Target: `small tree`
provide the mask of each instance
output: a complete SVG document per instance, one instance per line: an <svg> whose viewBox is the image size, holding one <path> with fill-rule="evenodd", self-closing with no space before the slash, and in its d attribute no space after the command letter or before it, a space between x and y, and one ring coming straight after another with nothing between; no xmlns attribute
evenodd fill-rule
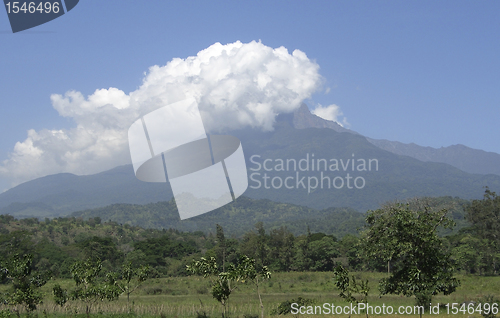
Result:
<svg viewBox="0 0 500 318"><path fill-rule="evenodd" d="M358 283L354 275L349 276L349 272L341 265L334 268L334 282L336 286L340 291L339 296L347 302L352 303L367 303L367 299L369 291L368 280L362 281ZM354 293L358 293L362 295L361 299L354 298ZM368 312L366 312L366 316L368 317Z"/></svg>
<svg viewBox="0 0 500 318"><path fill-rule="evenodd" d="M336 286L340 291L339 296L348 302L362 303L366 303L369 291L368 280L357 282L355 277L352 274L349 278L349 273L342 265L338 265L334 270L334 281ZM354 293L360 293L362 296L361 300L354 297Z"/></svg>
<svg viewBox="0 0 500 318"><path fill-rule="evenodd" d="M187 265L187 271L196 274L202 275L206 278L210 278L212 287L212 295L223 307L223 317L228 317L229 309L229 298L234 289L236 289L235 283L244 280L244 276L240 269L231 264L227 267L227 271L220 271L215 258L214 257L206 258L202 257L199 261L193 261L192 265Z"/></svg>
<svg viewBox="0 0 500 318"><path fill-rule="evenodd" d="M9 279L12 281L13 287L13 291L9 295L7 299L8 302L13 305L23 305L29 313L36 310L38 304L41 304L43 296L39 290L39 288L45 285L50 276L49 272L39 273L32 270L32 254L27 254L22 257L17 254L16 253L8 263L0 267L0 280Z"/></svg>
<svg viewBox="0 0 500 318"><path fill-rule="evenodd" d="M130 304L129 300L130 294L134 292L148 277L150 273L150 268L146 265L142 265L138 268L133 268L131 262L123 265L122 268L122 281L116 283L121 292L127 295L127 303ZM135 280L133 279L135 276Z"/></svg>
<svg viewBox="0 0 500 318"><path fill-rule="evenodd" d="M71 292L71 298L75 300L80 300L86 303L86 313L88 317L90 314L90 306L98 301L111 300L115 300L119 297L120 292L116 285L116 281L112 275L106 275L106 279L103 283L99 278L102 266L100 259L92 259L90 258L84 261L76 261L71 267L70 272L76 284L76 289Z"/></svg>
<svg viewBox="0 0 500 318"><path fill-rule="evenodd" d="M60 306L63 307L68 300L68 294L66 290L62 288L59 284L55 284L53 288L53 292L54 298L55 303Z"/></svg>
<svg viewBox="0 0 500 318"><path fill-rule="evenodd" d="M219 247L215 250L217 251L217 255L222 265L222 270L224 273L225 269L226 251L226 241L223 229L221 225L217 224L216 225L216 235L218 246Z"/></svg>
<svg viewBox="0 0 500 318"><path fill-rule="evenodd" d="M255 263L256 263L255 259L251 259L246 256L242 256L239 264L236 269L240 272L243 279L247 279L253 283L256 287L257 292L259 299L261 310L261 318L264 318L264 307L259 289L259 285L262 281L267 280L271 278L271 273L268 269L267 266L263 266L260 271L257 270Z"/></svg>

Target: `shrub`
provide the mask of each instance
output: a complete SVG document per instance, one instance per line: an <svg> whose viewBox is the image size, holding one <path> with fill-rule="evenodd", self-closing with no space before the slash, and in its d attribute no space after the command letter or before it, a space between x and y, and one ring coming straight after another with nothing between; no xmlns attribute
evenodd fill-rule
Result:
<svg viewBox="0 0 500 318"><path fill-rule="evenodd" d="M312 299L311 299L299 297L296 299L288 300L281 303L279 304L277 308L271 311L271 315L283 315L291 313L291 306L293 303L297 303L299 307L304 306L309 306L314 304L316 302Z"/></svg>

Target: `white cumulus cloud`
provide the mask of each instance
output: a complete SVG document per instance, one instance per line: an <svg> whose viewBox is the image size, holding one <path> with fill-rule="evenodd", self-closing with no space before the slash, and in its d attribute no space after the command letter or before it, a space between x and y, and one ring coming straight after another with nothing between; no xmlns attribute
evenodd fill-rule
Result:
<svg viewBox="0 0 500 318"><path fill-rule="evenodd" d="M343 116L342 110L341 112L339 105L332 104L328 106L326 106L318 105L315 109L311 111L313 114L326 120L337 122L340 125L344 127L349 127L350 125L347 121L346 116L341 119L339 118Z"/></svg>
<svg viewBox="0 0 500 318"><path fill-rule="evenodd" d="M150 67L138 89L128 94L117 88L98 89L91 95L86 97L77 91L69 91L62 95L56 94L51 95L52 104L61 116L70 118L76 124L72 129L29 131L26 139L17 143L7 159L0 164L0 176L8 179L13 185L46 175L63 172L82 174L96 173L120 165L130 163L127 135L127 130L134 121L147 113L171 103L190 97L196 98L207 132L217 132L246 127L272 131L276 114L292 112L305 100L320 88L322 82L318 65L299 50L290 52L283 47L273 49L259 42L242 43L238 41L225 45L216 43L192 56L184 59L174 58L165 65Z"/></svg>

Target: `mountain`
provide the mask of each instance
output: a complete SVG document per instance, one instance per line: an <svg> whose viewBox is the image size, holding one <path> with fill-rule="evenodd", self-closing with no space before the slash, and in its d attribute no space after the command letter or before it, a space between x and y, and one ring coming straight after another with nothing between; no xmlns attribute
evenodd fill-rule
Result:
<svg viewBox="0 0 500 318"><path fill-rule="evenodd" d="M292 114L279 115L282 116L278 121L288 121L293 127L297 129L314 128L327 128L335 130L337 132L346 132L354 134L359 135L358 133L352 130L345 128L334 121L326 120L311 113L307 105L302 103L300 107Z"/></svg>
<svg viewBox="0 0 500 318"><path fill-rule="evenodd" d="M449 164L463 171L476 174L493 174L500 175L500 154L471 148L460 144L440 148L424 147L413 143L407 144L396 141L382 140L373 139L367 137L366 139L375 146L398 155L408 156L426 162L436 162ZM347 132L359 135L357 132L345 128L333 121L326 120L315 115L310 112L306 104L302 104L300 108L295 113L290 116L289 122L297 129L312 128L327 128L332 129L338 132Z"/></svg>
<svg viewBox="0 0 500 318"><path fill-rule="evenodd" d="M249 175L249 190L244 194L252 198L267 199L279 202L286 202L308 206L317 209L322 209L333 206L339 207L344 206L351 207L363 212L369 209L375 209L381 204L387 201L418 196L458 196L466 199L481 198L486 185L495 190L500 188L500 176L469 174L447 164L422 161L405 156L397 155L379 148L368 142L364 136L347 133L340 133L333 130L312 128L296 129L284 123L277 123L274 132L234 133L243 143ZM310 191L296 182L304 177L304 183L311 177L311 185L315 183L315 178L319 181L324 177L329 177L330 181L337 180L338 189L332 185L319 186ZM292 166L282 170L280 163L288 160L312 164L306 172ZM275 177L277 186L288 177L292 178L292 189L275 189L270 183ZM319 161L338 164L338 171L331 171L330 166L320 164L320 169L316 169ZM359 189L352 183L349 190L347 183L349 176L354 182L359 178ZM266 171L263 165L267 159L267 166L273 171ZM373 159L373 166L368 166ZM268 187L265 187L266 176ZM314 161L315 169L311 167ZM340 187L343 179L344 186Z"/></svg>
<svg viewBox="0 0 500 318"><path fill-rule="evenodd" d="M115 203L131 203L140 204L168 200L173 196L169 187L165 184L140 182L135 176L131 165L124 165L98 174L83 176L79 176L67 173L51 175L33 180L19 185L0 194L0 214L8 214L18 217L34 216L39 217L55 217L69 214L74 211L104 206Z"/></svg>
<svg viewBox="0 0 500 318"><path fill-rule="evenodd" d="M367 138L330 121L326 121L310 113L304 105L295 114L279 115L273 132L264 132L248 129L231 132L241 140L249 173L249 187L245 193L248 198L263 199L305 206L318 210L334 207L350 207L361 212L378 208L380 204L391 200L425 196L456 196L466 199L482 198L485 185L498 192L500 188L500 176L473 174L465 172L448 164L422 161L382 149L369 142ZM48 217L67 215L73 212L121 203L144 204L170 200L173 196L169 184L141 182L135 178L131 164L93 175L79 176L68 174L57 174L27 182L0 194L0 213L23 217L27 216Z"/></svg>
<svg viewBox="0 0 500 318"><path fill-rule="evenodd" d="M367 138L368 141L380 148L391 152L400 155L408 156L423 161L437 162L446 163L458 168L466 172L481 174L493 174L500 175L500 154L470 148L460 144L441 148L423 147L413 143L407 144L395 141L382 140L378 140Z"/></svg>

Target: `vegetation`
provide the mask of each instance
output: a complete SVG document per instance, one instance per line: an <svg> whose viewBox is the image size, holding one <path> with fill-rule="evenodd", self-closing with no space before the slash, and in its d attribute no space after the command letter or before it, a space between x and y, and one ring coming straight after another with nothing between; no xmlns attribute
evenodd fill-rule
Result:
<svg viewBox="0 0 500 318"><path fill-rule="evenodd" d="M446 295L453 293L460 283L454 276L454 268L450 253L444 250L442 239L437 236L437 227L451 227L455 224L447 216L447 210L435 211L428 206L414 210L410 209L410 204L402 204L398 203L388 205L381 209L367 212L367 228L362 235L361 245L368 258L375 259L380 259L388 264L389 277L381 279L379 289L382 294L402 294L406 296L416 296L416 304L428 308L431 302L432 296L442 292Z"/></svg>
<svg viewBox="0 0 500 318"><path fill-rule="evenodd" d="M90 258L83 261L76 261L71 267L71 273L76 284L76 288L71 292L72 300L82 300L86 305L86 313L88 317L90 313L90 308L92 304L98 301L111 300L118 299L119 293L115 286L115 282L111 274L106 274L106 280L104 281L100 279L99 275L102 269L102 264L100 259L94 259Z"/></svg>
<svg viewBox="0 0 500 318"><path fill-rule="evenodd" d="M179 218L176 206L174 201L153 203L144 205L122 204L115 204L100 208L86 210L72 213L72 216L90 219L97 217L107 220L112 220L119 223L146 228L170 228L182 231L189 231L193 232L201 229L206 232L216 233L216 224L220 225L226 230L226 234L240 237L254 228L255 223L262 222L267 231L285 226L296 235L306 233L308 223L313 232L326 232L341 236L349 233L354 234L364 223L363 214L351 208L330 208L323 210L318 210L298 205L274 202L269 200L257 200L244 197L239 197L236 201L208 213L182 221ZM325 222L318 222L321 218Z"/></svg>
<svg viewBox="0 0 500 318"><path fill-rule="evenodd" d="M340 291L339 296L347 302L352 303L367 303L368 294L370 289L368 285L368 280L360 281L359 284L354 275L349 276L349 272L341 265L339 265L333 270L334 277L334 281L336 286ZM362 298L358 299L353 294L360 294Z"/></svg>
<svg viewBox="0 0 500 318"><path fill-rule="evenodd" d="M467 219L471 222L473 234L476 234L475 241L470 243L479 245L477 250L485 252L480 258L482 258L482 266L485 271L492 271L497 274L497 266L500 262L500 197L496 193L491 191L487 188L485 192L483 200L473 200L471 205L467 210ZM488 263L492 267L488 268Z"/></svg>
<svg viewBox="0 0 500 318"><path fill-rule="evenodd" d="M437 301L460 302L483 299L498 300L500 282L497 274L499 269L498 230L499 197L487 189L484 199L461 205L468 215L466 221L457 217L457 208L449 204L457 201L440 198L389 204L376 211L369 211L365 216L365 228L359 233L337 236L329 232L315 232L313 223L298 235L284 226L269 229L264 222L256 222L253 229L239 235L225 233L225 226L215 224L213 232L180 232L174 229L147 229L111 221L104 222L98 216L87 220L75 217L51 219L16 219L7 215L0 215L0 274L0 310L16 310L20 313L48 311L74 315L76 310L87 315L109 311L133 315L144 313L159 316L165 309L151 309L155 300L185 295L190 314L171 309L172 316L219 315L211 297L221 305L224 317L272 313L285 314L286 303L295 300L310 304L314 302L331 302L332 295L338 295L348 302L379 302L379 296L397 303L408 303L390 294L403 294L420 304ZM457 232L444 228L453 226L453 219L469 224ZM368 292L379 287L380 295L369 297ZM242 303L253 304L251 309L243 309ZM198 274L210 278L210 286ZM231 311L227 305L231 298ZM482 286L474 287L481 280Z"/></svg>
<svg viewBox="0 0 500 318"><path fill-rule="evenodd" d="M142 265L138 268L133 268L131 262L123 265L122 268L122 275L123 283L117 283L117 285L123 294L127 295L127 303L130 303L130 295L149 277L150 270L148 265ZM134 283L133 278L136 278Z"/></svg>
<svg viewBox="0 0 500 318"><path fill-rule="evenodd" d="M24 305L27 311L30 312L36 310L38 304L42 303L42 295L39 290L39 288L46 284L49 277L49 273L39 273L34 271L32 265L32 255L29 254L21 256L15 253L4 265L0 266L0 281L8 280L13 284L6 300L10 305Z"/></svg>

